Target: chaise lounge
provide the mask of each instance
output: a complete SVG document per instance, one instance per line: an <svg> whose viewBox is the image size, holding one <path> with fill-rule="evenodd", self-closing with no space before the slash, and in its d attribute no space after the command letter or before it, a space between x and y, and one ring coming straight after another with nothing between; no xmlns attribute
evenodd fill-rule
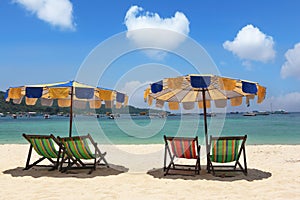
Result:
<svg viewBox="0 0 300 200"><path fill-rule="evenodd" d="M193 138L181 137L168 137L164 135L165 146L164 163L164 175L171 174L170 172L169 174L170 169L173 171L177 170L177 171L181 170L182 171L191 171L195 173L195 174L199 174L201 169L200 164L200 146L198 143L198 137ZM195 160L195 165L175 164L175 159L180 159L182 158L187 159L191 159ZM170 159L170 163L166 166L167 159L167 155L168 154Z"/></svg>
<svg viewBox="0 0 300 200"><path fill-rule="evenodd" d="M87 169L85 168L91 169L89 173L89 174L96 170L96 166L102 161L103 161L105 166L109 167L108 163L104 157L107 153L102 153L98 147L96 142L92 139L92 138L89 133L88 135L84 136L66 137L62 138L58 136L58 139L62 145L62 155L63 159L60 165L60 171L62 172L66 172L67 170L74 169ZM63 163L67 161L68 159L69 161L66 167L63 166ZM92 152L89 146L90 144L93 148L95 152ZM93 160L90 163L89 160Z"/></svg>
<svg viewBox="0 0 300 200"><path fill-rule="evenodd" d="M61 150L59 141L56 139L54 135L29 135L24 133L23 136L30 144L29 152L24 170L28 170L34 166L51 167L50 171L51 170L57 169L59 165L60 153ZM30 162L32 154L32 149L34 149L36 153L41 157L30 165ZM52 163L49 165L39 165L39 163L46 159L48 160Z"/></svg>
<svg viewBox="0 0 300 200"><path fill-rule="evenodd" d="M216 175L216 172L233 172L238 171L243 172L246 176L247 174L247 164L246 159L245 144L247 137L247 135L243 136L238 136L216 137L210 137L209 149L210 151L208 155L208 170L209 174L212 170L213 175ZM243 155L243 167L239 160L241 159L241 158L242 153ZM226 163L232 163L231 165Z"/></svg>

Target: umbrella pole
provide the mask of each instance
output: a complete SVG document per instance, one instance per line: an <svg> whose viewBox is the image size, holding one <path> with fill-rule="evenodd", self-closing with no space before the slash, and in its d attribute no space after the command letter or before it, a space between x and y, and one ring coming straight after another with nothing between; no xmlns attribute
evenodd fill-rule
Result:
<svg viewBox="0 0 300 200"><path fill-rule="evenodd" d="M70 110L70 116L69 120L70 118L69 125L69 137L73 136L72 135L72 129L73 115L73 99L74 89L72 85L71 90L71 95Z"/></svg>
<svg viewBox="0 0 300 200"><path fill-rule="evenodd" d="M207 161L207 171L209 168L209 162L208 158L209 154L208 143L208 133L207 122L207 118L206 103L205 91L203 88L202 93L203 106L204 120L205 136L206 147Z"/></svg>

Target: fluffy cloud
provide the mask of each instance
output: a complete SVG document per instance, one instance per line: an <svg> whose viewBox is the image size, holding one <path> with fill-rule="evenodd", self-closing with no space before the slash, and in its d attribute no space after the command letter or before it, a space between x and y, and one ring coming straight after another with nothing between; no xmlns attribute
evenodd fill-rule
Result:
<svg viewBox="0 0 300 200"><path fill-rule="evenodd" d="M118 90L125 93L129 96L129 104L132 105L139 107L147 107L147 105L144 101L143 99L144 91L149 85L152 82L148 81L144 82L136 81L129 81L128 83L127 81L123 87Z"/></svg>
<svg viewBox="0 0 300 200"><path fill-rule="evenodd" d="M247 25L240 30L237 35L233 41L226 41L223 43L223 47L227 50L238 56L240 58L245 60L249 60L265 62L272 60L275 57L274 42L272 37L265 34L261 32L258 28L253 26L254 25Z"/></svg>
<svg viewBox="0 0 300 200"><path fill-rule="evenodd" d="M143 8L136 6L132 6L127 12L124 21L128 31L126 36L132 41L139 47L157 47L157 49L172 50L176 48L184 41L186 37L189 33L189 21L183 13L179 12L175 13L174 17L168 18L162 18L156 13L147 12L143 12ZM165 55L160 51L154 50L149 50L145 53L152 57L156 57L155 56L160 58Z"/></svg>
<svg viewBox="0 0 300 200"><path fill-rule="evenodd" d="M273 96L266 99L263 104L262 107L265 107L265 110L270 110L270 105L272 105L273 109L273 111L280 109L283 109L288 111L289 112L299 112L300 110L300 92L292 92L287 94L279 96Z"/></svg>
<svg viewBox="0 0 300 200"><path fill-rule="evenodd" d="M69 29L73 30L75 29L73 21L73 14L72 16L73 8L72 3L68 0L12 0L13 2L21 5L27 10L31 12L37 16L40 19L54 26L56 26L65 29Z"/></svg>
<svg viewBox="0 0 300 200"><path fill-rule="evenodd" d="M295 45L293 49L289 49L285 54L286 61L283 65L281 69L281 77L284 78L291 76L293 76L299 79L300 79L300 43L299 43Z"/></svg>
<svg viewBox="0 0 300 200"><path fill-rule="evenodd" d="M130 96L132 96L135 92L136 94L136 90L138 90L145 86L145 83L141 83L140 81L129 81L131 82L126 82L124 86L121 90L122 91L129 95Z"/></svg>

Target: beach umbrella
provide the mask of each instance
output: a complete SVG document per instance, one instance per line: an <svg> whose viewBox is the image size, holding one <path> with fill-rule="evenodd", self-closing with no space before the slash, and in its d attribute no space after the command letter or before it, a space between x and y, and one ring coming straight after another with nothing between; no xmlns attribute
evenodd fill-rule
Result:
<svg viewBox="0 0 300 200"><path fill-rule="evenodd" d="M211 107L212 100L217 108L223 108L227 106L227 101L230 101L231 106L238 106L242 104L244 97L246 100L246 104L249 105L250 100L257 96L257 103L261 103L264 99L266 94L266 88L255 82L224 77L208 74L192 74L188 75L171 78L167 78L151 84L144 92L144 99L150 105L152 104L152 100L156 99L156 107L161 108L163 107L166 101L170 110L177 110L181 107L186 110L194 109L196 103L199 109L203 109L204 121L204 129L207 157L209 155L208 142L207 113L207 108Z"/></svg>
<svg viewBox="0 0 300 200"><path fill-rule="evenodd" d="M128 96L122 93L113 90L95 87L80 83L76 81L68 81L64 82L60 82L47 84L29 85L22 86L16 87L11 87L7 90L5 95L6 101L12 100L16 104L20 104L25 97L25 105L35 105L39 98L42 106L52 106L55 98L59 107L70 107L69 124L69 135L71 138L72 134L73 108L80 108L85 109L88 103L90 108L95 109L99 109L104 101L106 108L112 108L115 102L117 108L127 105L128 100Z"/></svg>

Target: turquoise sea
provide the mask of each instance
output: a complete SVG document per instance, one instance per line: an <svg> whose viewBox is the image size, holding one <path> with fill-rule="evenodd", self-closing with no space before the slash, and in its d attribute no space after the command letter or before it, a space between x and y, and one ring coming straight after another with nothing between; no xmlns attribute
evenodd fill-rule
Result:
<svg viewBox="0 0 300 200"><path fill-rule="evenodd" d="M118 118L114 120L103 117L97 118L94 116L77 116L74 118L73 135L82 135L90 133L98 143L127 144L163 144L163 135L191 136L198 135L202 144L204 143L204 133L203 116L194 114L188 115L169 116L166 118L150 118L146 116L136 116L122 115ZM290 113L288 114L272 114L264 116L257 116L247 117L240 114L217 114L217 116L208 118L209 131L209 135L241 135L248 134L247 144L300 144L300 113ZM10 117L0 117L0 144L9 144L13 143L20 144L27 143L21 133L36 134L47 134L51 133L57 136L67 136L69 127L69 118L65 117L51 116L51 119L45 119L41 116L33 117L19 117L15 120Z"/></svg>

